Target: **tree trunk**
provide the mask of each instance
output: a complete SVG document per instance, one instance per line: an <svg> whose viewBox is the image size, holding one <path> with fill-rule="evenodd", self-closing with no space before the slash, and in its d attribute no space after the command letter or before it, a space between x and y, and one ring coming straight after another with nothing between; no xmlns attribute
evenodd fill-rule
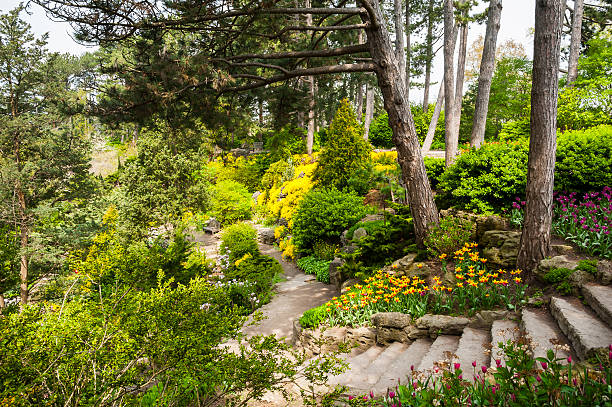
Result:
<svg viewBox="0 0 612 407"><path fill-rule="evenodd" d="M431 77L431 70L433 55L433 11L434 1L430 0L428 7L427 23L426 50L425 73L424 87L423 106L423 113L427 112L429 103L429 93Z"/></svg>
<svg viewBox="0 0 612 407"><path fill-rule="evenodd" d="M6 306L5 299L3 295L4 294L0 294L0 315L2 314L4 309Z"/></svg>
<svg viewBox="0 0 612 407"><path fill-rule="evenodd" d="M365 140L368 140L369 134L369 129L371 122L373 118L374 102L374 88L370 85L366 85L366 106L365 113L364 132L364 136Z"/></svg>
<svg viewBox="0 0 612 407"><path fill-rule="evenodd" d="M406 67L406 62L404 52L404 34L403 25L404 23L402 18L403 14L402 0L394 0L394 13L395 35L395 51L399 69L402 73L401 78L405 85L404 74Z"/></svg>
<svg viewBox="0 0 612 407"><path fill-rule="evenodd" d="M406 0L405 20L406 20L405 30L406 34L406 56L404 70L405 68L405 77L404 79L406 87L407 100L409 100L410 92L411 72L410 74L411 64L411 19L410 0Z"/></svg>
<svg viewBox="0 0 612 407"><path fill-rule="evenodd" d="M454 137L454 117L455 111L454 107L455 99L455 91L454 87L455 83L454 72L454 43L453 39L454 23L454 8L452 0L444 0L444 68L445 104L445 163L447 167L451 165L457 152L458 142Z"/></svg>
<svg viewBox="0 0 612 407"><path fill-rule="evenodd" d="M567 85L571 85L577 78L577 68L581 39L581 34L583 14L584 4L584 0L575 0L572 20L571 37L568 67Z"/></svg>
<svg viewBox="0 0 612 407"><path fill-rule="evenodd" d="M556 150L556 130L558 83L558 76L561 30L560 18L562 11L562 0L536 0L533 72L533 82L531 96L531 133L529 149L525 217L519 249L517 264L520 269L530 272L549 254L552 219L554 169Z"/></svg>
<svg viewBox="0 0 612 407"><path fill-rule="evenodd" d="M478 148L484 141L492 76L494 72L497 36L500 26L500 22L502 7L502 0L491 0L489 6L488 17L478 82L478 87L473 120L473 125L470 142L471 146Z"/></svg>
<svg viewBox="0 0 612 407"><path fill-rule="evenodd" d="M426 137L423 143L422 150L424 156L431 148L437 126L441 112L444 101L444 81L441 82L436 102L434 111L431 119Z"/></svg>
<svg viewBox="0 0 612 407"><path fill-rule="evenodd" d="M361 123L363 119L363 86L360 82L358 85L357 96L357 104L356 108L357 120Z"/></svg>
<svg viewBox="0 0 612 407"><path fill-rule="evenodd" d="M377 74L378 83L383 96L384 105L389 117L389 123L393 132L393 142L397 149L399 162L404 182L408 190L409 204L414 223L416 243L422 247L423 240L431 227L438 224L439 220L438 212L433 199L433 195L426 172L409 104L406 98L406 90L401 79L403 73L399 69L380 8L379 0L361 0L370 17L370 23L367 29L368 42L371 55L378 67Z"/></svg>
<svg viewBox="0 0 612 407"><path fill-rule="evenodd" d="M457 71L454 108L453 137L456 142L457 147L458 145L459 133L461 116L465 70L467 45L468 31L468 26L467 23L461 27L461 36L458 56ZM452 156L453 162L457 153L455 152L455 156Z"/></svg>
<svg viewBox="0 0 612 407"><path fill-rule="evenodd" d="M314 140L315 120L315 81L314 76L310 76L306 78L308 85L308 119L307 128L306 149L308 155L312 155L313 149ZM306 23L308 26L312 26L313 22L312 14L306 14ZM305 1L306 8L310 8L311 4L310 0Z"/></svg>

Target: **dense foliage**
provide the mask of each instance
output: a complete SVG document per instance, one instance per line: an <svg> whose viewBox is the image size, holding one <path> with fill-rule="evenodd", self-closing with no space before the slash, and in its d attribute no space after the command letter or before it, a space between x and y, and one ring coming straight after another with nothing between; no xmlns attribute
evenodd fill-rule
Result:
<svg viewBox="0 0 612 407"><path fill-rule="evenodd" d="M363 138L363 128L357 121L353 108L346 98L341 102L327 134L328 139L326 145L320 154L318 166L314 173L314 180L320 185L326 187L344 188L349 178L369 161L369 146Z"/></svg>
<svg viewBox="0 0 612 407"><path fill-rule="evenodd" d="M316 242L321 240L330 243L339 242L341 233L358 221L365 215L367 210L360 197L352 193L342 192L335 189L317 189L306 194L297 209L293 222L293 237L298 250L303 253L309 253Z"/></svg>
<svg viewBox="0 0 612 407"><path fill-rule="evenodd" d="M230 180L223 180L216 183L212 189L212 197L211 201L212 207L212 215L223 224L226 225L242 220L247 220L251 218L252 195L245 186L236 181Z"/></svg>
<svg viewBox="0 0 612 407"><path fill-rule="evenodd" d="M258 246L256 241L257 233L254 227L246 223L236 223L224 229L222 234L219 252L223 255L228 255L231 262L235 261L247 254L254 255L259 252Z"/></svg>

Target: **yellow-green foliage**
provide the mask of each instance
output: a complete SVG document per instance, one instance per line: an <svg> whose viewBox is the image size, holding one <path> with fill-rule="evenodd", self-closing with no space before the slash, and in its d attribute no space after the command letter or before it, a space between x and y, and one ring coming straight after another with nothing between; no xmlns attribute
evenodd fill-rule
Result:
<svg viewBox="0 0 612 407"><path fill-rule="evenodd" d="M320 156L319 165L314 174L315 181L321 186L341 189L347 186L348 180L361 169L367 166L370 156L370 147L363 137L363 128L357 121L353 108L347 99L343 99L331 124L327 139L327 143Z"/></svg>
<svg viewBox="0 0 612 407"><path fill-rule="evenodd" d="M246 158L241 156L235 157L230 153L222 157L218 157L207 165L211 169L216 177L217 182L229 180L235 181L247 187L250 191L254 191L258 189L260 181L260 175L256 163L256 159L253 157Z"/></svg>
<svg viewBox="0 0 612 407"><path fill-rule="evenodd" d="M399 165L397 161L397 151L383 151L381 152L370 152L370 158L373 163L373 168L375 172L381 173L387 176L396 175L399 171Z"/></svg>
<svg viewBox="0 0 612 407"><path fill-rule="evenodd" d="M292 158L296 169L292 178L284 182L277 181L269 190L263 192L258 199L258 206L260 210L266 217L287 219L291 228L293 215L299 203L307 192L313 188L314 184L311 176L317 167L316 156L310 157L307 155L297 155ZM278 199L283 195L284 199Z"/></svg>

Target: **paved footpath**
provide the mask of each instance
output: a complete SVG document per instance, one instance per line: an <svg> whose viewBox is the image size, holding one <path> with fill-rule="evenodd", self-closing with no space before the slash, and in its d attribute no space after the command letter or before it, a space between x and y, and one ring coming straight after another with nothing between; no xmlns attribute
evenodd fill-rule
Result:
<svg viewBox="0 0 612 407"><path fill-rule="evenodd" d="M274 287L275 294L270 302L258 310L263 313L264 319L257 325L244 327L243 332L248 336L274 334L277 338L284 337L291 343L293 336L293 322L297 319L307 310L325 303L338 294L333 286L317 282L314 276L305 274L299 270L295 264L282 259L281 253L272 246L260 244L260 251L264 254L272 257L279 261L283 268L285 281L279 283Z"/></svg>

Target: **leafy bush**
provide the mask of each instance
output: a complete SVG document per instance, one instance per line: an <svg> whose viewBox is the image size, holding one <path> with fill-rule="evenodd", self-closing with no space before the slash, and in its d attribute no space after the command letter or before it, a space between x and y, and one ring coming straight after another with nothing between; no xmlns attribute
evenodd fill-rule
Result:
<svg viewBox="0 0 612 407"><path fill-rule="evenodd" d="M471 221L452 216L448 216L441 219L439 225L430 231L430 232L424 240L424 243L429 253L435 256L445 254L448 256L460 249L469 242L472 231L475 225Z"/></svg>
<svg viewBox="0 0 612 407"><path fill-rule="evenodd" d="M318 281L329 284L329 266L332 261L326 260L322 260L316 257L311 255L312 256L303 257L297 260L297 266L301 269L307 274L315 275L317 280Z"/></svg>
<svg viewBox="0 0 612 407"><path fill-rule="evenodd" d="M212 215L218 219L222 224L227 225L242 220L247 220L251 218L251 207L252 195L244 185L232 180L224 180L218 182L213 188L212 209Z"/></svg>
<svg viewBox="0 0 612 407"><path fill-rule="evenodd" d="M526 143L501 144L497 143L488 143L477 149L471 149L458 157L455 163L440 176L440 182L438 186L442 193L438 199L444 204L450 204L460 208L482 212L498 211L502 209L508 209L514 198L525 194L528 153L528 147Z"/></svg>
<svg viewBox="0 0 612 407"><path fill-rule="evenodd" d="M273 376L284 371L287 362L276 358L285 347L272 338L254 340L250 352L237 355L218 345L229 338L236 338L245 320L223 290L213 287L205 279L197 278L187 284L173 287L166 283L146 292L130 290L127 286L118 285L108 297L102 299L96 295L89 299L27 306L22 312L0 317L0 375L3 381L0 391L0 401L9 405L78 405L95 406L110 405L117 396L128 405L141 405L139 399L145 395L149 384L158 380L165 384L159 397L172 405L189 405L196 396L207 404L213 404L221 387L228 393L224 396L237 400L232 394L259 393L276 382ZM83 276L74 275L75 281L86 280Z"/></svg>
<svg viewBox="0 0 612 407"><path fill-rule="evenodd" d="M296 246L301 253L309 253L316 241L324 241L330 243L338 242L342 232L359 220L366 214L367 210L360 197L352 193L343 192L333 189L322 189L320 190L313 190L306 194L297 209L293 222L293 238Z"/></svg>
<svg viewBox="0 0 612 407"><path fill-rule="evenodd" d="M583 130L567 132L558 137L557 155L555 171L555 191L582 192L598 191L612 184L612 144L612 126L606 125Z"/></svg>
<svg viewBox="0 0 612 407"><path fill-rule="evenodd" d="M386 112L376 117L371 123L369 131L368 136L370 142L374 147L383 148L393 148L392 134L392 130L389 124L388 119L388 115Z"/></svg>
<svg viewBox="0 0 612 407"><path fill-rule="evenodd" d="M427 174L432 189L436 189L438 186L440 177L444 172L446 168L445 163L445 159L441 158L428 157L424 157L424 162L426 169Z"/></svg>
<svg viewBox="0 0 612 407"><path fill-rule="evenodd" d="M414 121L416 133L421 143L424 143L435 108L435 103L430 103L426 112L423 112L421 105L411 105L411 109ZM437 122L431 149L444 149L445 119L445 114L443 109Z"/></svg>
<svg viewBox="0 0 612 407"><path fill-rule="evenodd" d="M580 260L577 265L576 269L578 270L582 270L588 272L593 275L597 275L597 267L598 261L596 260Z"/></svg>
<svg viewBox="0 0 612 407"><path fill-rule="evenodd" d="M278 161L270 165L270 166L264 174L261 180L261 187L265 190L269 190L276 186L294 178L295 172L293 161L291 157L286 160Z"/></svg>
<svg viewBox="0 0 612 407"><path fill-rule="evenodd" d="M338 249L338 245L329 243L324 241L318 241L313 244L313 251L314 255L320 259L325 260L333 260Z"/></svg>
<svg viewBox="0 0 612 407"><path fill-rule="evenodd" d="M213 161L209 166L213 171L216 176L217 182L228 180L233 180L245 186L251 193L259 189L262 177L270 165L269 158L264 155L258 155L255 157L250 157L246 158L241 156L235 157L230 153Z"/></svg>
<svg viewBox="0 0 612 407"><path fill-rule="evenodd" d="M501 142L518 141L524 139L530 138L530 118L528 117L523 118L509 121L503 124L501 130L499 134L499 138Z"/></svg>
<svg viewBox="0 0 612 407"><path fill-rule="evenodd" d="M358 169L363 168L370 158L369 154L370 148L368 144L363 138L363 128L357 121L354 111L348 99L342 100L330 127L327 144L320 154L319 164L314 173L314 179L320 186L327 187L344 188L351 177Z"/></svg>
<svg viewBox="0 0 612 407"><path fill-rule="evenodd" d="M386 229L388 226L386 220L374 220L376 221L363 222L359 222L354 225L348 229L346 237L348 240L352 240L355 230L360 228L364 228L369 236L377 230Z"/></svg>
<svg viewBox="0 0 612 407"><path fill-rule="evenodd" d="M566 280L573 272L575 271L567 268L551 268L543 277L544 281L551 284L560 283Z"/></svg>
<svg viewBox="0 0 612 407"><path fill-rule="evenodd" d="M245 255L249 254L253 256L259 254L258 244L256 240L257 232L253 226L245 223L239 223L230 226L224 230L221 239L220 254L225 255L229 255L229 260L232 262L243 257Z"/></svg>
<svg viewBox="0 0 612 407"><path fill-rule="evenodd" d="M220 285L227 291L232 303L241 307L248 314L267 303L271 300L273 286L283 271L281 265L274 259L268 256L247 253L239 259L230 264L228 268L224 271L224 276Z"/></svg>

